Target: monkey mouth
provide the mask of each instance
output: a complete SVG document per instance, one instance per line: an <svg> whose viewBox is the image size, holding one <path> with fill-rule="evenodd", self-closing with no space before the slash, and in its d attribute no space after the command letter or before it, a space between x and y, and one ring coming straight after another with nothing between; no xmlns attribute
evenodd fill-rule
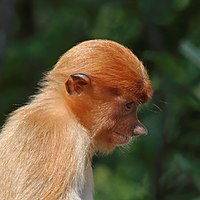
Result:
<svg viewBox="0 0 200 200"><path fill-rule="evenodd" d="M124 145L129 143L132 138L130 135L127 135L116 132L112 132L111 137L111 142L117 145Z"/></svg>

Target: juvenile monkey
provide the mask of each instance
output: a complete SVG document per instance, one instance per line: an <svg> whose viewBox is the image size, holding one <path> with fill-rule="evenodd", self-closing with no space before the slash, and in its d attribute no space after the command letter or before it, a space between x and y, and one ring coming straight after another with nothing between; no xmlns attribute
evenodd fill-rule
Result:
<svg viewBox="0 0 200 200"><path fill-rule="evenodd" d="M37 95L33 96L28 104L18 109L12 113L3 127L0 136L0 200L93 200L93 181L91 163L92 156L98 152L111 152L115 147L126 144L131 140L137 136L146 134L147 130L140 122L137 117L137 109L139 105L149 100L152 94L152 87L145 68L135 55L127 48L115 42L106 40L90 40L79 44L68 51L61 57L53 69L46 76L42 83L42 87Z"/></svg>

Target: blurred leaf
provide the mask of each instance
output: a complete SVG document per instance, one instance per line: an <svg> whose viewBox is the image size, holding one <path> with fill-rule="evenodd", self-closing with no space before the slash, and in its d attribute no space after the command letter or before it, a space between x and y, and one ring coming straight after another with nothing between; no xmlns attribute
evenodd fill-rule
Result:
<svg viewBox="0 0 200 200"><path fill-rule="evenodd" d="M125 43L131 38L133 39L137 37L140 33L141 29L141 24L138 18L132 14L131 13L127 13L121 8L116 6L110 5L106 5L101 8L99 12L97 17L97 21L93 31L92 36L94 38L105 38L115 40L120 42Z"/></svg>
<svg viewBox="0 0 200 200"><path fill-rule="evenodd" d="M198 49L188 41L185 41L181 43L180 48L181 51L183 55L196 65L196 66L200 68L200 50ZM199 74L200 76L200 71Z"/></svg>

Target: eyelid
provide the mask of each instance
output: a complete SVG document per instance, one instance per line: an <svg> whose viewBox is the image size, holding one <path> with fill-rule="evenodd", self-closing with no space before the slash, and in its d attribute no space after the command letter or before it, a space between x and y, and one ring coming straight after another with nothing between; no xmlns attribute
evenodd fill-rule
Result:
<svg viewBox="0 0 200 200"><path fill-rule="evenodd" d="M132 101L129 102L125 104L127 110L133 109L131 108L134 106L134 102Z"/></svg>

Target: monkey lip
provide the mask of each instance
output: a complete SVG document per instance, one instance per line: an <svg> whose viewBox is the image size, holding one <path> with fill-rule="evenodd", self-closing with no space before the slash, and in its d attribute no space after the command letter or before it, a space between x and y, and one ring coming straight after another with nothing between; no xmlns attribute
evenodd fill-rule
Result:
<svg viewBox="0 0 200 200"><path fill-rule="evenodd" d="M126 135L116 132L112 132L111 141L113 143L117 145L123 145L128 144L132 137L130 135Z"/></svg>

